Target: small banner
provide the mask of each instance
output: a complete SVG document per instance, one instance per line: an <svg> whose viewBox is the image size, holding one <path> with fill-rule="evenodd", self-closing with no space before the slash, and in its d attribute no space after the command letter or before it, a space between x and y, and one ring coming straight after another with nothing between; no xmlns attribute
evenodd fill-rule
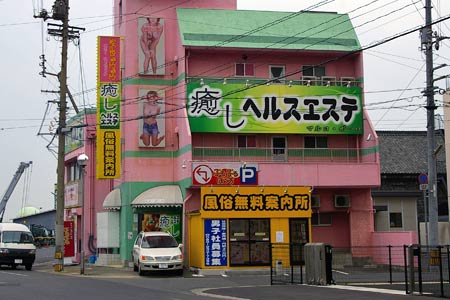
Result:
<svg viewBox="0 0 450 300"><path fill-rule="evenodd" d="M74 222L72 221L64 221L64 257L71 257L75 256L75 251L74 232Z"/></svg>
<svg viewBox="0 0 450 300"><path fill-rule="evenodd" d="M121 144L120 127L121 85L120 62L120 37L110 37L100 36L98 39L98 51L97 80L98 84L97 91L97 139L96 162L96 179L105 179L120 178L121 168Z"/></svg>

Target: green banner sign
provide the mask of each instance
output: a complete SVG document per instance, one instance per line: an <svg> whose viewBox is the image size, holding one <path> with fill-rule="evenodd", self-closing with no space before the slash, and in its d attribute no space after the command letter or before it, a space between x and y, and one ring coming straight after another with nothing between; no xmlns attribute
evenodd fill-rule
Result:
<svg viewBox="0 0 450 300"><path fill-rule="evenodd" d="M197 83L189 83L187 93L188 100L187 107L191 132L230 133L234 132L245 133L278 133L327 134L363 134L362 88L358 87L332 86L300 86L274 85L264 85L248 88L241 84L232 84L212 83L204 86Z"/></svg>

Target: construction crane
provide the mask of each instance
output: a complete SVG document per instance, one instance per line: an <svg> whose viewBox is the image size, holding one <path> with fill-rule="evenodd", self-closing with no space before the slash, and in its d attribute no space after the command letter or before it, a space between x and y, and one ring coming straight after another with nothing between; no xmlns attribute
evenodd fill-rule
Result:
<svg viewBox="0 0 450 300"><path fill-rule="evenodd" d="M28 161L30 162L21 162L16 172L13 177L13 178L8 187L0 202L0 224L3 220L3 216L5 211L6 205L16 186L19 180L25 169L29 167L32 163L32 161Z"/></svg>

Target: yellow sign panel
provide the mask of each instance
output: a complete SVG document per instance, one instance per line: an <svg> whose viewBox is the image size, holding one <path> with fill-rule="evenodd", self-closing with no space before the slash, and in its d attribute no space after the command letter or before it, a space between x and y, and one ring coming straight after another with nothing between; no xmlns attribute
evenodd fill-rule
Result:
<svg viewBox="0 0 450 300"><path fill-rule="evenodd" d="M107 179L120 178L121 172L121 134L120 130L121 114L121 90L120 57L120 37L98 37L98 63L97 78L98 82L97 91L97 129L96 170L97 179Z"/></svg>
<svg viewBox="0 0 450 300"><path fill-rule="evenodd" d="M309 187L218 187L215 186L211 187L201 187L201 214L203 218L247 218L294 217L311 217L311 196Z"/></svg>

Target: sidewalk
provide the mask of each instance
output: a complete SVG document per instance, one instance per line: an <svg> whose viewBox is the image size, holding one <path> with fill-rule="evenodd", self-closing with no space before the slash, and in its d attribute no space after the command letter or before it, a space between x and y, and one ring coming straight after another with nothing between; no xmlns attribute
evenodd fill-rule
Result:
<svg viewBox="0 0 450 300"><path fill-rule="evenodd" d="M132 268L119 265L102 266L94 264L86 263L84 267L84 275L81 275L81 265L77 264L64 265L63 270L59 272L54 271L53 266L53 261L49 262L33 264L33 270L40 272L44 272L51 273L74 276L104 277L110 277L108 278L119 277L134 277L138 274L134 272Z"/></svg>
<svg viewBox="0 0 450 300"><path fill-rule="evenodd" d="M44 272L67 275L76 276L105 277L111 278L118 277L125 278L138 276L138 273L133 271L133 268L121 265L102 265L86 263L84 269L84 275L81 275L81 266L78 264L66 264L61 272L54 271L53 266L53 261L46 262L33 264L33 270L40 272ZM241 276L253 276L270 275L270 269L268 268L248 269L250 270L242 269L234 270L212 269L205 269L192 268L184 270L183 277L199 277L220 276L224 277ZM164 272L160 272L159 274L164 274Z"/></svg>

